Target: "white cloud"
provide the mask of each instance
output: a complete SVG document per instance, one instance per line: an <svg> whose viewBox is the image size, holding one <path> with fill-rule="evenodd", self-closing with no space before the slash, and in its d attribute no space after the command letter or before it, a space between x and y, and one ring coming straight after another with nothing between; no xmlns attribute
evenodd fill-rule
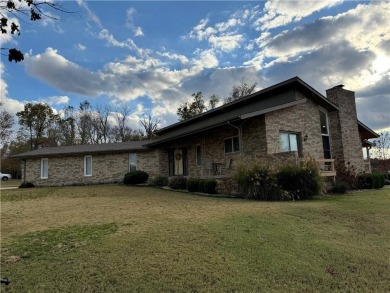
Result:
<svg viewBox="0 0 390 293"><path fill-rule="evenodd" d="M82 0L76 0L76 1L80 7L82 7L86 10L88 18L91 21L100 28L102 28L102 25L100 20L98 16L90 10L86 2Z"/></svg>
<svg viewBox="0 0 390 293"><path fill-rule="evenodd" d="M284 1L275 0L271 1L266 1L264 9L264 13L254 24L257 28L261 30L265 30L274 28L286 25L292 22L296 22L312 14L317 11L337 5L343 2L343 0L333 0L311 1L298 2L296 1Z"/></svg>
<svg viewBox="0 0 390 293"><path fill-rule="evenodd" d="M87 47L86 46L79 43L75 45L75 48L80 51L83 51L87 49Z"/></svg>
<svg viewBox="0 0 390 293"><path fill-rule="evenodd" d="M132 7L128 9L126 13L126 27L133 31L134 35L137 36L144 36L144 34L142 28L134 25L134 21L133 17L136 13L136 9Z"/></svg>
<svg viewBox="0 0 390 293"><path fill-rule="evenodd" d="M67 96L50 96L52 97L45 98L40 100L40 102L42 102L46 103L51 106L55 105L68 104L70 100L71 99Z"/></svg>

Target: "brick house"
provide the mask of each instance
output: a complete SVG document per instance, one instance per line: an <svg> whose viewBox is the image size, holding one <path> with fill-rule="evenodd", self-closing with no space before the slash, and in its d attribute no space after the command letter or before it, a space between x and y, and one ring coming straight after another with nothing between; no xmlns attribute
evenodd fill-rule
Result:
<svg viewBox="0 0 390 293"><path fill-rule="evenodd" d="M43 148L18 155L22 162L22 179L38 186L53 185L86 184L121 181L125 173L132 170L142 170L148 172L151 177L159 175L166 176L213 177L226 176L231 170L231 166L237 161L249 160L273 157L282 159L286 156L309 157L316 159L320 165L324 176L335 176L334 165L336 161L342 164L353 165L359 173L370 172L369 157L369 149L372 145L366 140L379 137L375 132L357 120L355 98L354 92L343 89L341 85L327 90L327 98L322 95L299 78L295 77L247 96L241 99L214 109L192 118L161 129L156 132L158 138L153 140L96 145L84 145ZM367 149L367 160L363 158L362 147Z"/></svg>

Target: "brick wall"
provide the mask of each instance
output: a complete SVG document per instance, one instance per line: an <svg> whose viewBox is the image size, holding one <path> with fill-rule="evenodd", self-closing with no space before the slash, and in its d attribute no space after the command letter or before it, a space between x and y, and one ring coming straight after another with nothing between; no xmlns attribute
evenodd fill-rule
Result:
<svg viewBox="0 0 390 293"><path fill-rule="evenodd" d="M266 136L268 154L274 154L279 152L279 131L296 132L300 135L301 150L304 157L312 157L315 159L321 159L324 157L323 152L322 140L318 105L308 99L307 99L306 103L301 104L265 114ZM307 134L307 141L303 140Z"/></svg>
<svg viewBox="0 0 390 293"><path fill-rule="evenodd" d="M327 90L326 92L328 99L339 106L339 113L332 113L332 117L330 125L331 137L331 143L334 158L345 164L356 168L357 173L361 173L364 171L364 167L362 151L362 145L359 134L355 98L355 93L344 89L340 86Z"/></svg>
<svg viewBox="0 0 390 293"><path fill-rule="evenodd" d="M63 157L48 157L48 179L40 179L41 169L41 159L26 159L26 176L25 181L34 183L37 186L56 186L78 184L92 184L117 182L122 181L124 176L129 170L129 153L110 154L98 154L92 155L92 176L84 176L84 155ZM151 177L158 174L158 150L152 150L147 152L137 152L137 169L148 172Z"/></svg>

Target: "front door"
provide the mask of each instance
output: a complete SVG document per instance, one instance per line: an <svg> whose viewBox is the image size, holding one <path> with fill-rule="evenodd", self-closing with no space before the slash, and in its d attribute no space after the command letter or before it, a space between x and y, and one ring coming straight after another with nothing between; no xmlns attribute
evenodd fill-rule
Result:
<svg viewBox="0 0 390 293"><path fill-rule="evenodd" d="M169 175L170 176L185 176L188 174L187 153L187 149L185 148L182 148L178 149L172 149L168 150Z"/></svg>

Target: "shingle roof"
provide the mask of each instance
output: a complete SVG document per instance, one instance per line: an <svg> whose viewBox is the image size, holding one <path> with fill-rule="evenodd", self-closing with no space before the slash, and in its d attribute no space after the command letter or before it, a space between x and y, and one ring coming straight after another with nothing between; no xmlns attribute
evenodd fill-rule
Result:
<svg viewBox="0 0 390 293"><path fill-rule="evenodd" d="M35 150L15 155L13 157L23 158L27 158L48 156L75 155L85 154L102 153L116 153L132 151L140 151L149 149L145 146L153 141L151 140L146 140L144 141L136 141L116 143L99 144L85 145L61 146L57 147L52 147L42 148Z"/></svg>

